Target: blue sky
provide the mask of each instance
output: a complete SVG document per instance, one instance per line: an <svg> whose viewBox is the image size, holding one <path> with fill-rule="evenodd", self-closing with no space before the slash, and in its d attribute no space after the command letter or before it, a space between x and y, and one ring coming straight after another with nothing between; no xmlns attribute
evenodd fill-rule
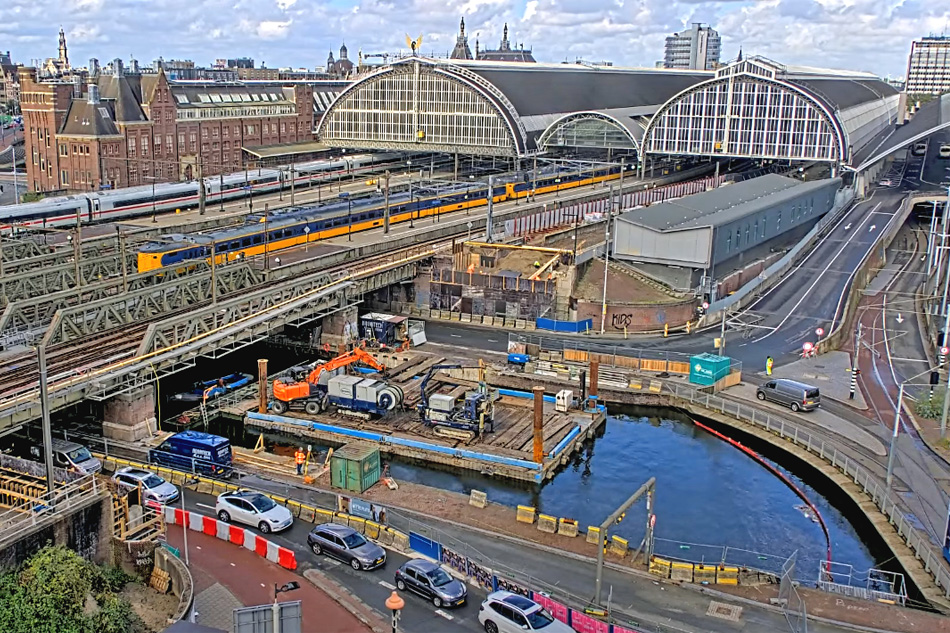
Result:
<svg viewBox="0 0 950 633"><path fill-rule="evenodd" d="M330 49L336 53L344 40L354 58L358 49L368 53L396 52L405 47L405 34L423 35L422 53L443 55L452 48L460 17L465 17L472 47L477 36L482 46L496 47L505 21L509 24L512 41L533 48L539 61L609 60L620 66L652 66L662 55L664 37L694 21L710 23L723 35L723 59L734 58L740 46L746 54L761 54L784 63L865 70L895 76L903 75L911 39L931 33L950 32L950 2L929 0L334 0L67 0L5 0L0 3L0 47L24 63L56 54L56 34L61 25L67 32L71 62L84 66L91 56L104 61L132 56L146 63L157 57L186 58L205 65L220 57L249 56L272 67L287 66L312 68L324 64Z"/></svg>

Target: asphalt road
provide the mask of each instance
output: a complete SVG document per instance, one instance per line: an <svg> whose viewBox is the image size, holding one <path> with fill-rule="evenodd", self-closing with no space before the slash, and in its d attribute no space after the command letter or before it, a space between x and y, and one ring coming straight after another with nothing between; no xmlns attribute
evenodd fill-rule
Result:
<svg viewBox="0 0 950 633"><path fill-rule="evenodd" d="M14 185L12 172L7 173L0 173L0 185L3 187L3 191L0 195L0 205L11 205L15 203L14 190ZM18 172L17 179L17 188L21 195L26 192L27 188L26 183L26 176L22 172Z"/></svg>
<svg viewBox="0 0 950 633"><path fill-rule="evenodd" d="M940 159L937 155L941 144L950 143L950 130L942 130L929 137L924 169L916 178L923 184L919 189L947 188L950 184L950 159Z"/></svg>
<svg viewBox="0 0 950 633"><path fill-rule="evenodd" d="M595 567L593 563L555 550L528 546L476 528L467 528L429 518L423 524L408 514L390 511L390 523L401 529L423 531L457 551L481 560L492 561L496 570L503 570L533 588L559 596L570 596L578 603L585 603L593 597ZM648 624L662 623L668 630L689 633L724 633L737 631L736 624L706 615L711 598L698 592L695 588L680 588L620 571L608 564L603 576L603 598L610 596L612 608L630 624L639 624L649 631ZM406 556L390 550L385 567L368 572L357 572L347 565L312 553L305 542L311 524L296 520L290 530L267 537L281 546L296 552L299 574L310 568L317 568L328 574L370 606L387 615L383 605L392 590L395 570L407 560ZM469 585L469 602L458 609L437 609L430 603L415 595L404 595L406 606L402 613L400 629L412 633L429 633L433 631L482 631L477 619L479 605L487 593ZM787 633L788 626L782 614L748 605L743 608L740 629L761 633ZM185 504L187 509L209 516L215 515L213 496L187 490ZM820 633L838 633L843 629L812 623L809 628Z"/></svg>

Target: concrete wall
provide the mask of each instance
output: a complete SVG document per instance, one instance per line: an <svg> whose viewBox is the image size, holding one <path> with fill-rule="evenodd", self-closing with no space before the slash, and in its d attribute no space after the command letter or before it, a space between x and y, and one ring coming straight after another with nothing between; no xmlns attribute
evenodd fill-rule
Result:
<svg viewBox="0 0 950 633"><path fill-rule="evenodd" d="M718 289L717 296L725 296L735 291L758 276L769 266L783 257L784 253L774 253L763 259L757 260L732 273L721 279L718 283Z"/></svg>
<svg viewBox="0 0 950 633"><path fill-rule="evenodd" d="M711 257L712 227L700 227L677 231L656 231L649 228L626 222L621 218L616 218L614 227L615 237L613 242L614 256L623 259L629 259L639 262L660 263L701 268L707 267Z"/></svg>
<svg viewBox="0 0 950 633"><path fill-rule="evenodd" d="M107 438L130 442L137 441L148 437L156 427L157 422L154 389L153 385L147 385L133 392L120 394L106 401L103 410L103 433Z"/></svg>
<svg viewBox="0 0 950 633"><path fill-rule="evenodd" d="M681 326L689 320L696 321L695 302L692 299L678 303L666 304L654 306L615 304L608 303L605 331L616 332L623 332L625 326L627 332L651 331L661 330L666 322L671 326ZM594 329L599 331L602 308L602 303L577 301L577 320L592 319L594 323Z"/></svg>
<svg viewBox="0 0 950 633"><path fill-rule="evenodd" d="M0 550L0 570L7 570L17 567L46 545L63 545L75 551L84 558L101 563L111 561L111 547L113 527L113 514L111 496L104 493L101 497L91 497L89 504L79 507L74 511L47 523L42 523L32 529L24 531L18 540Z"/></svg>
<svg viewBox="0 0 950 633"><path fill-rule="evenodd" d="M530 281L526 279L510 278L495 275L469 274L456 271L433 270L432 280L429 286L429 308L433 310L445 310L481 316L499 316L512 318L533 319L546 314L553 314L556 307L556 281Z"/></svg>

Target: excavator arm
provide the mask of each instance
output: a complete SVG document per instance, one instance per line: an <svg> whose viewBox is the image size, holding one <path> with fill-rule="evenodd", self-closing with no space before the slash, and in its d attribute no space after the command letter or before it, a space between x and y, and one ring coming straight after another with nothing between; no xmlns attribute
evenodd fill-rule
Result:
<svg viewBox="0 0 950 633"><path fill-rule="evenodd" d="M287 402L312 395L311 385L318 385L321 376L324 371L330 371L359 362L369 366L381 372L386 368L370 354L361 348L356 348L351 351L343 354L315 367L307 376L305 380L296 383L285 380L278 379L274 381L274 388L273 392L276 399Z"/></svg>

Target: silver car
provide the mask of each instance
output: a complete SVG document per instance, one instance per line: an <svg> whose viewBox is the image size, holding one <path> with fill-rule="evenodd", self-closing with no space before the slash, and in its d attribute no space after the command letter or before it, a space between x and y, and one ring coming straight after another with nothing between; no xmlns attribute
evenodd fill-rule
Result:
<svg viewBox="0 0 950 633"><path fill-rule="evenodd" d="M140 500L144 503L151 501L166 505L178 499L180 493L178 487L148 470L131 467L127 467L116 472L112 479L121 487L129 490L141 487L143 498Z"/></svg>
<svg viewBox="0 0 950 633"><path fill-rule="evenodd" d="M220 521L227 522L234 521L257 527L264 534L281 531L290 527L293 522L293 515L287 508L278 504L262 493L246 490L240 490L235 492L227 492L218 496L215 510Z"/></svg>
<svg viewBox="0 0 950 633"><path fill-rule="evenodd" d="M308 545L316 555L326 554L349 564L356 570L370 570L383 566L386 561L386 552L382 547L368 540L361 534L349 526L333 523L327 523L316 526L308 535Z"/></svg>

